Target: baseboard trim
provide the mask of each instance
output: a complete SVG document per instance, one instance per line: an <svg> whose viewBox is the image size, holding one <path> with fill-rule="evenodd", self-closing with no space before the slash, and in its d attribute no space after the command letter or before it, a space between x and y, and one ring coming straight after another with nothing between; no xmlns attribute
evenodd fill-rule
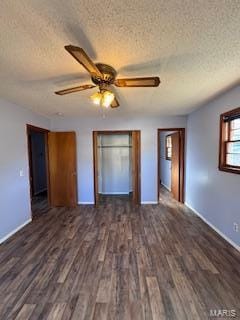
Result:
<svg viewBox="0 0 240 320"><path fill-rule="evenodd" d="M158 204L158 202L156 201L141 201L141 204Z"/></svg>
<svg viewBox="0 0 240 320"><path fill-rule="evenodd" d="M80 205L92 205L95 203L91 201L89 202L83 202L81 201L77 203Z"/></svg>
<svg viewBox="0 0 240 320"><path fill-rule="evenodd" d="M238 245L234 242L228 237L217 228L210 222L201 214L199 212L186 202L185 201L185 205L190 209L204 222L208 225L224 239L237 250L240 252L240 246Z"/></svg>
<svg viewBox="0 0 240 320"><path fill-rule="evenodd" d="M171 190L168 186L161 182L161 186L162 184L170 193L171 191Z"/></svg>
<svg viewBox="0 0 240 320"><path fill-rule="evenodd" d="M99 194L106 195L128 195L132 192L99 192Z"/></svg>
<svg viewBox="0 0 240 320"><path fill-rule="evenodd" d="M16 228L12 231L2 238L0 240L0 244L1 244L11 237L12 236L19 231L28 224L32 221L32 218L29 219L25 222Z"/></svg>

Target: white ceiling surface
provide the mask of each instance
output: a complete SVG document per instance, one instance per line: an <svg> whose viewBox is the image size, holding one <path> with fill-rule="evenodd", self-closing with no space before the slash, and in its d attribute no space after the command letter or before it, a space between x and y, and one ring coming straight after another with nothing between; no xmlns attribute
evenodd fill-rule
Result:
<svg viewBox="0 0 240 320"><path fill-rule="evenodd" d="M29 108L39 113L50 116L60 112L67 116L96 116L100 111L92 103L88 97L97 90L95 89L64 96L56 96L53 91L79 84L91 83L87 73L64 49L64 45L71 44L82 47L95 62L105 62L116 68L119 77L160 76L161 82L159 88L116 88L116 93L121 105L119 109L108 111L109 116L152 115L182 115L188 113L205 101L230 86L239 82L240 59L240 0L225 0L194 0L190 1L172 0L126 0L122 1L98 0L20 0L0 0L0 96L6 99Z"/></svg>

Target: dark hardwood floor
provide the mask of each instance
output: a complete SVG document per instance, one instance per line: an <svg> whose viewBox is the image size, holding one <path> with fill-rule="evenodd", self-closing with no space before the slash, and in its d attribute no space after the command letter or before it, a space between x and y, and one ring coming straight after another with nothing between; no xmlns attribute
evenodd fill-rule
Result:
<svg viewBox="0 0 240 320"><path fill-rule="evenodd" d="M15 319L21 320L36 319L52 320L57 319L131 320L192 319L210 319L210 309L236 309L238 320L240 316L240 254L222 239L187 208L171 199L167 192L161 191L161 205L146 205L134 208L126 198L119 197L106 200L97 208L90 206L81 206L74 209L59 208L49 210L0 246L0 320Z"/></svg>
<svg viewBox="0 0 240 320"><path fill-rule="evenodd" d="M47 191L44 191L38 195L33 197L31 202L32 216L33 218L37 218L41 216L43 214L48 212L49 208L48 202L48 198Z"/></svg>

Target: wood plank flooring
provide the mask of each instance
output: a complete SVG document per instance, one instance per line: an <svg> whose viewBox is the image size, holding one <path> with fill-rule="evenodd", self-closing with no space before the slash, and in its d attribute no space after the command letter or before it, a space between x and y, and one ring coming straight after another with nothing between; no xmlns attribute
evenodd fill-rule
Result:
<svg viewBox="0 0 240 320"><path fill-rule="evenodd" d="M47 192L42 192L42 193L38 195L33 197L31 202L32 214L33 219L37 218L43 214L47 213L49 209Z"/></svg>
<svg viewBox="0 0 240 320"><path fill-rule="evenodd" d="M124 197L110 198L102 202L98 209L91 206L81 206L74 209L59 208L49 210L19 232L0 247L0 319L32 320L36 319L59 320L104 320L115 320L204 319L210 319L210 309L225 309L236 310L238 320L240 316L240 254L222 239L187 208L171 199L168 193L163 191L160 205L145 205L141 207L135 207Z"/></svg>

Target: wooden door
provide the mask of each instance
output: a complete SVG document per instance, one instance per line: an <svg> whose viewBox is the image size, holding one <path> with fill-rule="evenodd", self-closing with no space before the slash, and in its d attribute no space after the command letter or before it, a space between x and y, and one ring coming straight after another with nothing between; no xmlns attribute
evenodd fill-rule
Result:
<svg viewBox="0 0 240 320"><path fill-rule="evenodd" d="M50 206L64 206L71 207L76 206L77 202L77 188L76 165L76 136L75 132L48 132L48 146L49 168L49 176Z"/></svg>
<svg viewBox="0 0 240 320"><path fill-rule="evenodd" d="M172 148L171 175L171 191L174 199L177 199L175 200L180 201L180 133L178 132L176 132L171 135L172 143Z"/></svg>
<svg viewBox="0 0 240 320"><path fill-rule="evenodd" d="M140 150L141 144L140 135L140 131L132 131L132 176L133 196L133 203L136 204L141 204L141 165L140 167L141 160L140 156L141 152L141 148Z"/></svg>

